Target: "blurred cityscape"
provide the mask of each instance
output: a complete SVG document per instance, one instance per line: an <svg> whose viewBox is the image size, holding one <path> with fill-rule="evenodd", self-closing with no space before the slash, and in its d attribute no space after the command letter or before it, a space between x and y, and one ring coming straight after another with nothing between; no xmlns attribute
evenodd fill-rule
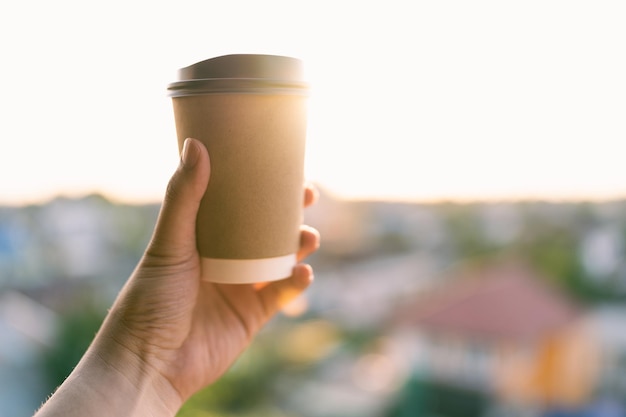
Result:
<svg viewBox="0 0 626 417"><path fill-rule="evenodd" d="M219 382L195 395L179 413L180 417L238 416L307 417L510 417L626 417L626 201L553 203L549 202L413 203L345 201L321 190L320 201L306 211L306 222L322 232L322 248L309 259L315 270L315 282L303 297L292 303L261 332L256 340ZM152 232L159 208L158 204L136 206L112 202L97 194L79 199L58 198L45 204L19 207L0 207L0 417L23 417L31 414L71 370L96 332L110 304L137 263Z"/></svg>

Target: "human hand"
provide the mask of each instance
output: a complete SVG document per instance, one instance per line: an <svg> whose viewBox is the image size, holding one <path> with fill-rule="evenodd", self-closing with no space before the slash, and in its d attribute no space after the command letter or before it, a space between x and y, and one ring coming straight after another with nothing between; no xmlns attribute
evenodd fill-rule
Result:
<svg viewBox="0 0 626 417"><path fill-rule="evenodd" d="M188 138L181 154L181 164L171 179L153 236L144 255L127 283L117 298L96 338L79 366L88 377L83 379L95 383L103 379L96 374L113 375L105 380L120 383L119 389L109 392L109 387L100 387L96 398L110 398L115 395L129 398L117 398L116 408L131 416L130 407L139 415L147 415L146 406L155 415L173 415L189 397L221 376L248 345L258 330L286 304L302 293L313 280L311 267L304 264L296 265L290 278L265 284L216 284L200 280L200 258L196 248L195 225L199 204L209 181L210 165L208 152L200 142ZM298 262L319 247L319 235L315 229L302 225ZM304 187L304 206L314 203L316 193L312 187Z"/></svg>

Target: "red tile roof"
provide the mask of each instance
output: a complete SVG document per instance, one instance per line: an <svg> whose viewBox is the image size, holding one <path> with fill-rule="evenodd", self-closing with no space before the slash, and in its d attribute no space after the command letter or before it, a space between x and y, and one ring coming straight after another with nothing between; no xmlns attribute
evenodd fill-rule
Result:
<svg viewBox="0 0 626 417"><path fill-rule="evenodd" d="M477 270L463 271L448 284L444 285L437 291L403 309L397 318L402 323L414 325L425 330L463 337L498 339L529 340L535 339L564 327L573 322L580 314L580 310L560 292L548 285L528 268L515 264L483 266Z"/></svg>

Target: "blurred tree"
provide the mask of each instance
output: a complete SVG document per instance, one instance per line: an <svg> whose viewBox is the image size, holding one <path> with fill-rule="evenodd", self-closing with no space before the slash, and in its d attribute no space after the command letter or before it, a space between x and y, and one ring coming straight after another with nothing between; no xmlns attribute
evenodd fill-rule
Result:
<svg viewBox="0 0 626 417"><path fill-rule="evenodd" d="M440 206L440 214L443 218L446 229L455 254L459 260L474 259L482 258L487 256L491 256L498 250L489 240L486 236L480 217L481 206L472 204L461 204L447 203Z"/></svg>
<svg viewBox="0 0 626 417"><path fill-rule="evenodd" d="M543 216L530 212L526 218L526 226L521 238L513 244L510 250L522 258L526 259L556 285L581 302L592 302L604 299L608 294L600 288L595 287L587 274L580 258L578 248L584 232L580 225L576 223L575 218L570 218L568 222L563 219L554 220L544 214Z"/></svg>
<svg viewBox="0 0 626 417"><path fill-rule="evenodd" d="M449 386L415 376L408 380L395 401L390 407L385 417L443 416L448 417L478 417L483 416L491 400L484 394L473 390Z"/></svg>
<svg viewBox="0 0 626 417"><path fill-rule="evenodd" d="M273 388L275 379L285 367L284 361L273 347L272 339L280 338L275 335L268 335L266 331L262 336L257 338L251 347L246 351L242 355L229 371L213 384L197 393L185 403L176 417L203 417L218 416L222 417L247 416L276 416L272 403L274 397Z"/></svg>
<svg viewBox="0 0 626 417"><path fill-rule="evenodd" d="M43 353L41 357L42 368L45 379L49 387L47 391L52 392L61 384L78 362L90 344L103 321L105 312L101 309L97 309L92 304L83 303L63 315L60 322L54 345Z"/></svg>

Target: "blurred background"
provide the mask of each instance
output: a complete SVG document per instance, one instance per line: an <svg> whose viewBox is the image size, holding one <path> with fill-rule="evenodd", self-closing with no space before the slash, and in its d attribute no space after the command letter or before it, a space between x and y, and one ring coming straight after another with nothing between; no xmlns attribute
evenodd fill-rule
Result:
<svg viewBox="0 0 626 417"><path fill-rule="evenodd" d="M626 171L623 167L626 101L626 5L619 1L274 1L83 2L5 2L0 5L0 81L0 400L0 417L29 416L68 374L96 332L110 304L138 261L152 232L166 183L178 162L173 116L166 88L179 68L213 56L232 53L271 53L303 58L314 91L310 101L306 175L322 193L318 204L306 210L306 222L321 230L323 247L309 259L316 272L316 284L272 321L224 378L186 403L179 416L375 417L626 416Z"/></svg>

